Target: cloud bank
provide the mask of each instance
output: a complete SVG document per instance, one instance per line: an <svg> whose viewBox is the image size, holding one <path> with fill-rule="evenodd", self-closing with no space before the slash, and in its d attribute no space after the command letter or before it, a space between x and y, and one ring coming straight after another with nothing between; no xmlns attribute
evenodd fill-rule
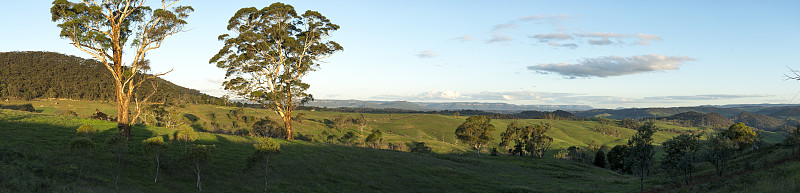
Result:
<svg viewBox="0 0 800 193"><path fill-rule="evenodd" d="M629 56L630 57L611 56L595 58L587 58L582 60L577 63L556 63L540 64L533 66L528 66L527 69L543 74L556 73L569 78L583 77L587 78L592 77L600 77L619 76L657 71L676 70L683 64L694 59L686 56L669 56L650 54L649 55Z"/></svg>

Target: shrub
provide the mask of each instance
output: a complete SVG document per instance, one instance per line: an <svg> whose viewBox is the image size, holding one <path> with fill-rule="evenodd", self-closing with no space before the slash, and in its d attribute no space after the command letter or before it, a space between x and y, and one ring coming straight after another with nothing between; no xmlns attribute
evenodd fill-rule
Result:
<svg viewBox="0 0 800 193"><path fill-rule="evenodd" d="M411 152L424 153L431 153L432 151L431 147L426 146L424 142L417 142L419 143L415 143L415 145L411 150Z"/></svg>
<svg viewBox="0 0 800 193"><path fill-rule="evenodd" d="M76 131L76 135L81 136L88 137L98 132L98 129L90 125L88 125L84 124L86 125L81 125Z"/></svg>

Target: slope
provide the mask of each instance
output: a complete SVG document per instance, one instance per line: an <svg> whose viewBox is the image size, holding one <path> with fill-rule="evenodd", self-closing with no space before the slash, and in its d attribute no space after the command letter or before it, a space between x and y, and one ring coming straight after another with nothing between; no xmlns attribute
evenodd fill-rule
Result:
<svg viewBox="0 0 800 193"><path fill-rule="evenodd" d="M548 192L629 192L637 187L635 179L591 166L551 159L539 160L511 157L481 157L454 155L422 154L360 148L309 142L280 140L283 153L270 159L269 192L496 192L527 191ZM138 145L140 141L151 136L163 136L171 134L171 129L146 126L135 126L132 142L124 154L125 159L118 187L114 186L114 175L117 167L109 148L98 143L92 155L83 157L67 151L69 142L78 126L86 124L99 128L101 132L91 137L95 141L103 142L106 137L114 134L114 123L110 122L6 110L0 110L0 162L0 192L108 192L119 190L134 192L195 192L193 172L180 160L180 149L174 142L163 163L163 168L158 184L154 184L151 157L144 155ZM244 160L252 151L252 138L217 134L201 133L198 144L214 144L217 150L210 164L204 168L202 181L204 189L209 192L253 192L262 190L263 176L258 172L243 172ZM85 166L82 181L75 180L80 162Z"/></svg>

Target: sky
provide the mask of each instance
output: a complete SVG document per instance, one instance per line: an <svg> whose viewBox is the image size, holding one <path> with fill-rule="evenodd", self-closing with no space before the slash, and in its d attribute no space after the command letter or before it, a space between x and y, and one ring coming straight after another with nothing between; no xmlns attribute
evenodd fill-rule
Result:
<svg viewBox="0 0 800 193"><path fill-rule="evenodd" d="M427 102L499 102L523 105L588 105L596 108L661 107L736 104L800 104L800 81L786 80L790 68L800 69L800 1L485 1L441 0L433 1L305 0L283 2L294 6L297 11L316 10L341 27L329 40L338 42L345 49L328 58L304 79L312 87L307 91L319 99L342 99ZM188 31L169 37L159 49L147 52L154 72L174 71L162 77L183 86L216 96L227 94L221 86L225 72L208 61L223 46L216 37L227 32L227 22L239 8L268 6L275 1L238 0L206 1L181 1L177 4L192 6L195 10L188 19ZM8 1L0 4L0 51L49 51L89 58L88 54L83 53L58 36L59 32L49 13L52 0ZM149 5L157 5L160 1L148 1Z"/></svg>

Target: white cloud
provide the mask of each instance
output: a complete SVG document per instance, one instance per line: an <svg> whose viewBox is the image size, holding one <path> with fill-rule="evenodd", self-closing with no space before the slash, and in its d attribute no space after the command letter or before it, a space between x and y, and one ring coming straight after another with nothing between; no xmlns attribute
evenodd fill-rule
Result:
<svg viewBox="0 0 800 193"><path fill-rule="evenodd" d="M651 42L656 41L661 41L662 39L660 36L651 34L642 34L644 33L634 34L615 33L609 32L582 32L578 33L574 33L575 36L583 38L591 38L586 42L592 45L611 45L615 43L609 39L612 39L616 40L616 45L650 45ZM635 41L635 43L627 44L625 42Z"/></svg>
<svg viewBox="0 0 800 193"><path fill-rule="evenodd" d="M554 42L548 42L548 45L555 47L560 47L572 49L576 49L578 46L577 44L573 43L562 44Z"/></svg>
<svg viewBox="0 0 800 193"><path fill-rule="evenodd" d="M560 22L572 20L572 16L563 14L559 15L537 15L524 17L519 19L521 21L533 22L538 23L548 23L554 25L558 25Z"/></svg>
<svg viewBox="0 0 800 193"><path fill-rule="evenodd" d="M635 37L639 38L639 39L636 44L641 45L650 45L650 42L653 41L659 41L663 40L659 36L651 34L636 34Z"/></svg>
<svg viewBox="0 0 800 193"><path fill-rule="evenodd" d="M463 36L455 38L453 39L459 40L463 42L466 41L470 41L475 40L475 38L469 35L463 35Z"/></svg>
<svg viewBox="0 0 800 193"><path fill-rule="evenodd" d="M507 23L505 24L499 24L494 26L494 30L503 30L513 28L517 28L517 25L512 23Z"/></svg>
<svg viewBox="0 0 800 193"><path fill-rule="evenodd" d="M769 97L773 95L742 95L720 94L709 94L707 95L697 95L675 96L666 96L650 97L646 97L643 99L652 100L724 100L728 99L747 98L754 98Z"/></svg>
<svg viewBox="0 0 800 193"><path fill-rule="evenodd" d="M599 40L593 39L589 39L588 42L591 45L609 45L613 43L613 42L606 38L603 38Z"/></svg>
<svg viewBox="0 0 800 193"><path fill-rule="evenodd" d="M657 71L676 70L684 63L695 59L684 56L669 56L650 54L648 55L631 56L629 57L611 56L595 58L586 58L577 63L556 63L540 64L533 66L528 66L528 69L544 74L551 73L556 73L568 78L585 77L601 77L618 76Z"/></svg>
<svg viewBox="0 0 800 193"><path fill-rule="evenodd" d="M432 50L424 50L416 54L417 57L422 58L431 58L439 56L439 54L438 54Z"/></svg>
<svg viewBox="0 0 800 193"><path fill-rule="evenodd" d="M537 34L529 37L537 39L541 42L556 41L574 39L573 36L570 35L565 33L549 33L547 34Z"/></svg>
<svg viewBox="0 0 800 193"><path fill-rule="evenodd" d="M502 42L512 41L514 39L509 36L503 34L497 33L493 33L491 39L487 40L487 43L491 43Z"/></svg>

